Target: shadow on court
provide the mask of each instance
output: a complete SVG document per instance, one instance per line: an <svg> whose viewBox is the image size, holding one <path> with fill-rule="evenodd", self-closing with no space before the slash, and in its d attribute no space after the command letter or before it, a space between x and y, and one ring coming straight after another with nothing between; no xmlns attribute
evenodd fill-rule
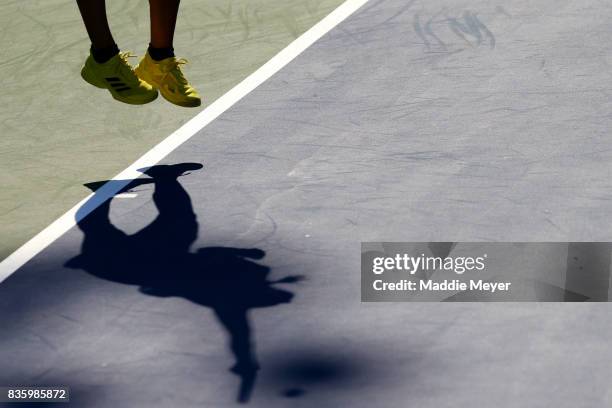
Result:
<svg viewBox="0 0 612 408"><path fill-rule="evenodd" d="M297 276L290 276L274 281L268 280L270 268L257 262L265 256L265 252L258 248L204 247L191 252L190 247L197 237L198 225L189 195L179 182L177 178L187 172L201 169L203 165L195 163L184 163L173 165L158 165L142 171L149 177L135 180L125 187L122 192L143 184L154 184L153 200L159 213L155 220L137 233L129 235L114 226L109 220L110 198L78 223L79 227L85 234L80 255L67 262L68 267L82 269L99 278L120 283L139 286L141 292L150 296L165 297L173 296L185 298L196 304L211 308L230 338L230 348L236 360L230 370L242 379L237 400L244 403L249 400L259 368L252 340L253 335L248 315L249 309L279 305L291 301L293 293L273 286L282 283L295 283L301 279ZM106 182L97 182L86 185L94 191Z"/></svg>

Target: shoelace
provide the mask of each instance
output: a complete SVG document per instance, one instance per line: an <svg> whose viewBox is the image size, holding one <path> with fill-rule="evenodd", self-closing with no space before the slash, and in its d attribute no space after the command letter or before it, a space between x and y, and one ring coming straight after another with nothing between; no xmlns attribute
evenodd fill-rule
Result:
<svg viewBox="0 0 612 408"><path fill-rule="evenodd" d="M119 55L120 59L123 63L119 65L119 69L122 70L125 77L135 83L138 83L138 78L135 74L128 60L130 58L135 58L138 56L129 51L124 52L120 52Z"/></svg>
<svg viewBox="0 0 612 408"><path fill-rule="evenodd" d="M122 60L126 63L128 63L128 58L134 58L138 56L134 54L130 51L125 51L127 52L120 52L119 55Z"/></svg>
<svg viewBox="0 0 612 408"><path fill-rule="evenodd" d="M180 65L184 65L188 64L188 60L183 58L178 59L172 59L165 64L164 71L164 79L168 74L172 73L173 75L181 85L188 85L188 82L184 76L181 69L180 70Z"/></svg>

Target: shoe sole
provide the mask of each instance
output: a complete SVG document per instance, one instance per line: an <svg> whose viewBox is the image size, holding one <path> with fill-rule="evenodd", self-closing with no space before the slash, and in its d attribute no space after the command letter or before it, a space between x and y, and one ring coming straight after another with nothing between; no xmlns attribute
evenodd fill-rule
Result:
<svg viewBox="0 0 612 408"><path fill-rule="evenodd" d="M112 97L116 100L120 102L132 105L143 105L149 103L153 101L158 97L158 93L156 91L153 95L151 99L141 100L130 100L119 96L110 91L110 87L103 83L98 82L93 79L87 76L85 66L81 71L81 77L88 83L98 88L108 90Z"/></svg>
<svg viewBox="0 0 612 408"><path fill-rule="evenodd" d="M183 107L198 107L201 105L201 101L197 101L192 103L186 102L180 102L174 101L165 96L161 89L154 87L154 89L157 89L160 93L164 99L173 104Z"/></svg>
<svg viewBox="0 0 612 408"><path fill-rule="evenodd" d="M185 107L197 107L201 105L201 99L193 102L184 102L176 101L172 100L165 94L163 89L157 86L149 79L144 70L139 70L139 66L135 70L136 75L142 80L149 84L161 94L163 98L169 102L178 106Z"/></svg>

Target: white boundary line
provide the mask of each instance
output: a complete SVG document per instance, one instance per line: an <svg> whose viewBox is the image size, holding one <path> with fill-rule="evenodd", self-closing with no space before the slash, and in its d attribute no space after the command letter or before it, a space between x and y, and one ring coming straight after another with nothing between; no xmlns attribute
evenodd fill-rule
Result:
<svg viewBox="0 0 612 408"><path fill-rule="evenodd" d="M147 167L157 163L198 132L289 63L319 39L355 12L370 0L347 0L328 15L295 40L253 73L154 147L126 169L113 178L113 180L126 180L123 182L107 183L94 194L91 194L15 251L0 263L0 282L3 281L69 230L79 221L104 202L118 192L133 179L138 178L142 173L136 169Z"/></svg>

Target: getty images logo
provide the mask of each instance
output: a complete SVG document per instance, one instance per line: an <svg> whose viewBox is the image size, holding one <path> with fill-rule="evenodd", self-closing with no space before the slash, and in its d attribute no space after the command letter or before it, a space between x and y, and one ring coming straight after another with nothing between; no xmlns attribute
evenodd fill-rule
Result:
<svg viewBox="0 0 612 408"><path fill-rule="evenodd" d="M434 257L422 255L414 257L407 254L398 254L393 257L377 257L373 259L372 272L377 275L382 274L387 271L403 271L413 275L419 270L426 271L440 270L451 271L457 274L462 274L467 271L475 270L480 271L484 270L486 266L485 262L487 254L477 257Z"/></svg>

